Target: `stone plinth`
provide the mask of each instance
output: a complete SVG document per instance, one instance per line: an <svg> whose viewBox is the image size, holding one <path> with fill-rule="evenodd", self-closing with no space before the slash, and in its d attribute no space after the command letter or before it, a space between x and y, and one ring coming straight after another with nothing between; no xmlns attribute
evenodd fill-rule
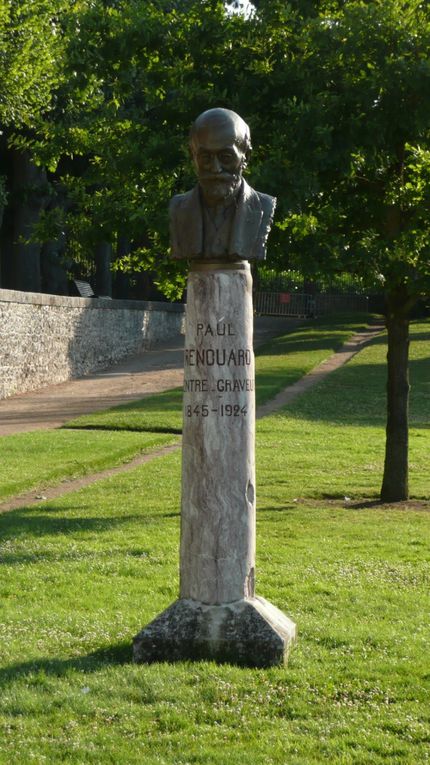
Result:
<svg viewBox="0 0 430 765"><path fill-rule="evenodd" d="M266 666L285 663L295 635L295 623L264 599L255 597L255 386L253 343L252 281L248 262L216 264L195 262L188 279L184 373L182 484L180 572L180 598L135 637L134 658L137 662L188 659L210 659L252 666Z"/></svg>
<svg viewBox="0 0 430 765"><path fill-rule="evenodd" d="M133 647L133 657L135 662L146 662L192 660L207 660L253 667L263 667L286 664L290 648L295 638L296 631L295 624L279 610L262 598L257 597L221 605L206 605L191 599L179 599L136 636Z"/></svg>

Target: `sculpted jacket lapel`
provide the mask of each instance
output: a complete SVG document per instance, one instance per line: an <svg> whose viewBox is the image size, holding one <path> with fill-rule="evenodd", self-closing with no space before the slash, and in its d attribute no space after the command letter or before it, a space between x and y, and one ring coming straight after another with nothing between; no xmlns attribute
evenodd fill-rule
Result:
<svg viewBox="0 0 430 765"><path fill-rule="evenodd" d="M243 187L239 198L231 237L229 250L231 255L236 255L243 260L253 256L253 251L258 240L258 236L263 217L263 212L260 200L258 195L243 179Z"/></svg>

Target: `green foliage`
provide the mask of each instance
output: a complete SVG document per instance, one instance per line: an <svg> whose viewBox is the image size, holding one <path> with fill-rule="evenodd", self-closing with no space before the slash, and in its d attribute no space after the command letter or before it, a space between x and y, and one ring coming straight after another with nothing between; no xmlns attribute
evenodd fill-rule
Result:
<svg viewBox="0 0 430 765"><path fill-rule="evenodd" d="M271 76L267 80L264 123L271 149L277 147L268 162L278 164L273 176L274 185L281 188L278 227L291 262L309 273L349 270L361 274L371 285L382 281L388 292L402 291L405 305L429 291L430 244L427 224L429 200L428 168L430 109L430 11L427 5L393 0L364 3L352 0L348 2L313 3L313 14L296 21L296 36L282 44L279 28L282 10L280 3L271 8L261 3L261 22L270 45ZM268 168L263 160L259 171L263 178Z"/></svg>
<svg viewBox="0 0 430 765"><path fill-rule="evenodd" d="M300 1L264 0L255 3L255 14L229 14L221 0L178 2L167 0L83 0L79 2L3 0L0 16L0 125L31 125L31 132L14 133L15 146L25 147L53 173L51 179L68 201L60 221L51 210L42 221L36 236L45 240L55 230L67 232L69 256L92 260L95 244L108 240L117 251L115 267L131 270L157 268L160 283L172 298L184 290L183 272L168 259L167 206L170 197L194 183L187 153L187 130L199 111L215 105L236 109L250 124L255 148L250 167L250 183L278 197L278 213L270 241L271 266L297 268L309 275L357 272L367 285L383 284L387 292L400 294L406 311L418 296L429 293L429 240L428 229L430 132L430 10L427 4L397 0Z"/></svg>
<svg viewBox="0 0 430 765"><path fill-rule="evenodd" d="M226 16L223 2L191 2L187 3L122 1L114 3L85 1L61 17L65 46L62 84L56 95L58 107L54 117L46 121L35 148L41 161L53 168L58 164L58 175L71 203L63 221L68 231L68 247L71 252L84 251L90 259L96 242L110 241L116 248L125 237L128 241L127 252L119 254L114 267L126 270L152 269L155 262L161 284L171 297L182 294L185 282L180 268L168 259L167 206L171 195L181 187L183 175L191 174L185 167L187 130L197 111L223 98L222 66L229 43L228 29L240 25L242 20ZM39 239L48 234L49 215L38 229Z"/></svg>
<svg viewBox="0 0 430 765"><path fill-rule="evenodd" d="M52 99L54 87L58 84L60 73L60 63L62 51L62 43L57 14L61 12L62 4L61 0L1 0L0 7L0 129L5 127L20 128L24 126L34 128L37 120L42 114L46 114L53 105Z"/></svg>

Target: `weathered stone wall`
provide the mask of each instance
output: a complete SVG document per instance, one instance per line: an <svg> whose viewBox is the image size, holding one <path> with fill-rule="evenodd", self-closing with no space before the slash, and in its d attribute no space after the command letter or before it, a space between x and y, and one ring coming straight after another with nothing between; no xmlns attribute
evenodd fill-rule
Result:
<svg viewBox="0 0 430 765"><path fill-rule="evenodd" d="M133 354L141 352L157 342L168 339L183 332L184 305L159 302L89 299L48 295L0 289L0 399L20 392L24 392L84 375L107 366Z"/></svg>

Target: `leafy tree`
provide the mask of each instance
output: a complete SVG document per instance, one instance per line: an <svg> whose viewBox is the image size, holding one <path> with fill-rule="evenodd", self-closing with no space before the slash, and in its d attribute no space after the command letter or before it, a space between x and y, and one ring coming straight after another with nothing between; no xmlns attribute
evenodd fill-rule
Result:
<svg viewBox="0 0 430 765"><path fill-rule="evenodd" d="M182 292L183 276L169 259L166 214L168 198L193 182L187 155L187 127L202 109L222 105L240 112L250 124L256 149L252 158L250 180L256 187L278 196L278 215L270 246L273 265L299 267L308 277L348 271L360 275L366 285L383 284L387 303L388 361L386 458L381 498L387 501L407 498L408 370L408 330L410 313L419 296L428 295L430 279L428 226L430 159L430 10L428 4L412 0L255 0L253 13L230 13L221 0L78 0L61 5L61 0L3 0L0 10L0 126L15 126L14 149L30 152L47 171L58 200L47 209L38 231L42 242L66 234L70 253L79 261L102 252L105 264L110 245L123 268L157 268L160 283L172 298Z"/></svg>
<svg viewBox="0 0 430 765"><path fill-rule="evenodd" d="M56 16L61 6L58 0L0 0L0 124L2 128L9 127L19 128L23 126L32 127L38 116L49 109L54 85L57 83L58 73L57 61L59 56L61 43Z"/></svg>
<svg viewBox="0 0 430 765"><path fill-rule="evenodd" d="M277 225L290 262L308 273L346 271L361 274L367 285L382 284L385 293L388 340L387 421L386 455L381 500L398 501L408 497L408 329L411 310L419 298L430 293L430 245L428 219L430 199L430 9L427 3L389 0L308 3L305 16L299 4L275 2L258 2L261 37L266 41L265 56L259 60L260 69L265 63L263 103L256 104L265 119L259 123L269 149L267 159L261 158L257 174L271 181L273 191L278 188L280 215Z"/></svg>
<svg viewBox="0 0 430 765"><path fill-rule="evenodd" d="M75 258L90 257L100 242L109 242L121 255L119 264L123 269L156 268L164 291L175 297L183 291L184 279L181 269L168 258L167 201L183 183L192 183L186 148L188 127L198 112L207 107L228 100L229 76L224 64L231 47L231 38L244 23L242 17L229 17L221 1L158 2L83 0L77 8L61 20L66 44L62 84L56 96L57 108L45 122L36 147L40 161L49 166L70 199L68 210L57 207L46 213L39 228L39 237L55 236L56 231L67 229L69 248Z"/></svg>
<svg viewBox="0 0 430 765"><path fill-rule="evenodd" d="M26 272L32 277L37 258L31 247L26 249L19 242L20 237L28 235L38 215L44 193L43 188L46 184L43 171L39 172L31 160L31 156L28 150L36 134L38 124L52 107L54 90L58 83L62 41L56 18L61 8L61 0L0 0L0 226L7 199L13 204L19 196L19 210L10 215L10 236L2 237L2 250L10 249L8 267L12 266L20 277ZM17 146L25 135L27 149L13 148L15 140ZM36 187L40 193L34 194Z"/></svg>

